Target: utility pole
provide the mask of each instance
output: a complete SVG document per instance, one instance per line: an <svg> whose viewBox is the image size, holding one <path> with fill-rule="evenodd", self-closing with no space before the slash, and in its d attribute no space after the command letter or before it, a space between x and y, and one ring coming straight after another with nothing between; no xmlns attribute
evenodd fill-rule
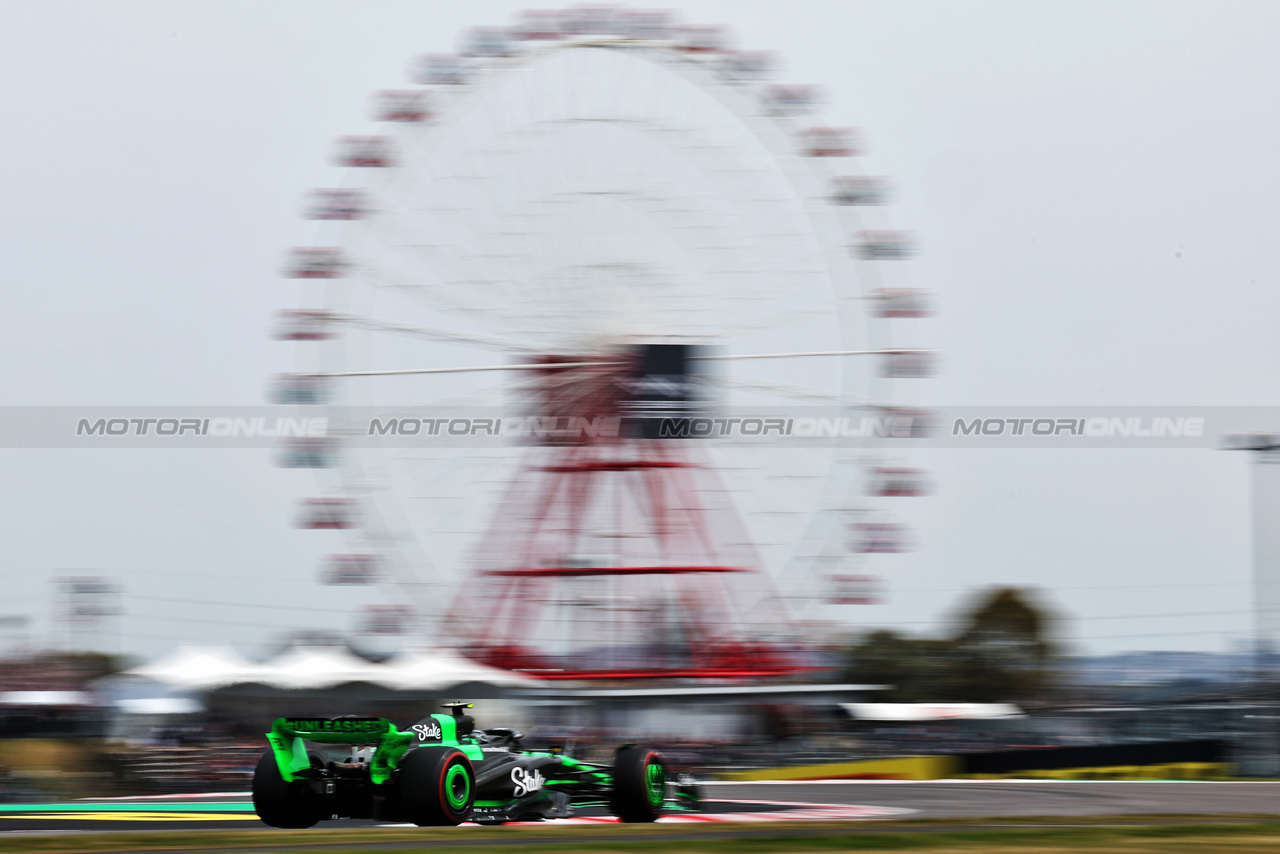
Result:
<svg viewBox="0 0 1280 854"><path fill-rule="evenodd" d="M78 576L60 576L53 580L58 592L56 599L56 618L66 626L67 652L120 652L118 637L113 637L121 609L121 587L103 576Z"/></svg>

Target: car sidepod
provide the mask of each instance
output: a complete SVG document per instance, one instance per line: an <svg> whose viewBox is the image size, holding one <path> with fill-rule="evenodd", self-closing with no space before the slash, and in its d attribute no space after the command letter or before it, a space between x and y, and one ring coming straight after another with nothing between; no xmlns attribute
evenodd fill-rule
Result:
<svg viewBox="0 0 1280 854"><path fill-rule="evenodd" d="M528 755L503 751L485 751L485 759L478 764L476 780L477 794L472 816L476 821L491 822L566 817L571 814L570 793L560 789L567 783L564 773L565 767L560 757L551 755Z"/></svg>

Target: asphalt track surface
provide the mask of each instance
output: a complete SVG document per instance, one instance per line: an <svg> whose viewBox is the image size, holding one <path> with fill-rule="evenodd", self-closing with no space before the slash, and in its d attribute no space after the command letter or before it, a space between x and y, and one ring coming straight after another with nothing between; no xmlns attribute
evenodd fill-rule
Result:
<svg viewBox="0 0 1280 854"><path fill-rule="evenodd" d="M1086 817L1129 815L1280 815L1280 782L944 781L914 782L862 781L818 781L802 782L706 783L707 809L701 814L671 817L671 821L722 822L771 822L889 818ZM0 804L0 835L40 832L164 831L264 829L245 793L124 800L87 800L50 804ZM321 823L326 828L377 827L377 821L346 820ZM608 818L588 816L549 824L593 823L605 830Z"/></svg>
<svg viewBox="0 0 1280 854"><path fill-rule="evenodd" d="M889 807L912 810L910 818L949 818L1147 815L1280 815L1280 782L1110 781L1069 781L1053 782L1021 780L965 781L862 781L765 782L745 784L705 783L708 798L743 798Z"/></svg>
<svg viewBox="0 0 1280 854"><path fill-rule="evenodd" d="M259 821L245 792L221 796L205 796L87 800L39 804L0 804L0 834L40 832L86 832L156 830L210 830L269 829ZM761 802L739 798L730 798L723 800L707 800L700 811L663 817L662 822L693 822L834 820L905 815L910 810L785 802ZM601 809L583 811L573 818L537 824L563 826L616 824L617 820ZM335 829L348 828L413 827L408 824L391 824L370 820L345 819L321 822L320 827Z"/></svg>

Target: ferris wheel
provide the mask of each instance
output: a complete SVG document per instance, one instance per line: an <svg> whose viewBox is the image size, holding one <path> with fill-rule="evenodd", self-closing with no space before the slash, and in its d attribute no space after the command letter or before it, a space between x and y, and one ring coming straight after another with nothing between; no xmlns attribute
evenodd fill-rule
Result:
<svg viewBox="0 0 1280 854"><path fill-rule="evenodd" d="M510 621L545 647L617 645L618 625L683 624L752 619L782 636L794 619L829 620L835 606L871 599L876 564L910 545L894 504L928 491L927 477L895 451L894 436L849 424L922 423L914 387L936 370L937 353L916 347L913 323L932 312L932 297L905 280L911 240L887 221L888 182L862 172L860 134L820 123L821 90L772 82L773 55L734 49L727 28L677 24L669 13L598 7L524 13L513 27L477 27L463 35L459 54L418 56L409 67L413 88L375 93L370 109L379 131L337 140L341 185L311 192L304 212L319 225L315 245L291 250L284 273L305 280L302 306L282 314L277 337L297 343L297 373L277 378L275 400L328 410L334 438L296 440L283 464L321 469L321 495L304 500L299 525L342 530L350 543L322 572L327 584L387 584L389 602L371 610L369 631L447 632L457 638L490 637L495 663L513 665L513 639L493 640L491 622ZM658 438L632 430L566 441L545 419L634 415L643 383L676 376L684 411L728 416L750 410L785 415L825 441L758 441L722 428L706 438ZM714 570L741 570L752 579L750 603L734 605L704 580ZM486 614L458 605L477 590L501 604ZM354 411L384 413L374 437Z"/></svg>

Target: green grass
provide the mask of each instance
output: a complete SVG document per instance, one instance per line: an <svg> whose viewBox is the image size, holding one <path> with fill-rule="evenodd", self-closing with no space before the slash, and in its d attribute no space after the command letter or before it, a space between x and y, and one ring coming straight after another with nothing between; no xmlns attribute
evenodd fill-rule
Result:
<svg viewBox="0 0 1280 854"><path fill-rule="evenodd" d="M518 851L527 854L594 852L648 852L659 846L665 854L680 852L748 852L752 853L845 851L876 852L918 851L933 854L1000 852L1004 854L1070 854L1082 851L1121 854L1274 854L1280 850L1280 820L1228 821L1219 816L1210 823L1171 823L1167 816L1150 825L1124 824L1144 820L1133 816L1091 820L1073 819L988 819L971 823L942 821L890 821L871 823L799 823L767 826L717 825L682 825L617 827L389 829L385 828L297 831L222 831L128 832L46 836L0 837L0 852L90 852L170 850L285 852L321 849L388 854L416 851L481 853ZM1044 826L1056 821L1070 826Z"/></svg>

